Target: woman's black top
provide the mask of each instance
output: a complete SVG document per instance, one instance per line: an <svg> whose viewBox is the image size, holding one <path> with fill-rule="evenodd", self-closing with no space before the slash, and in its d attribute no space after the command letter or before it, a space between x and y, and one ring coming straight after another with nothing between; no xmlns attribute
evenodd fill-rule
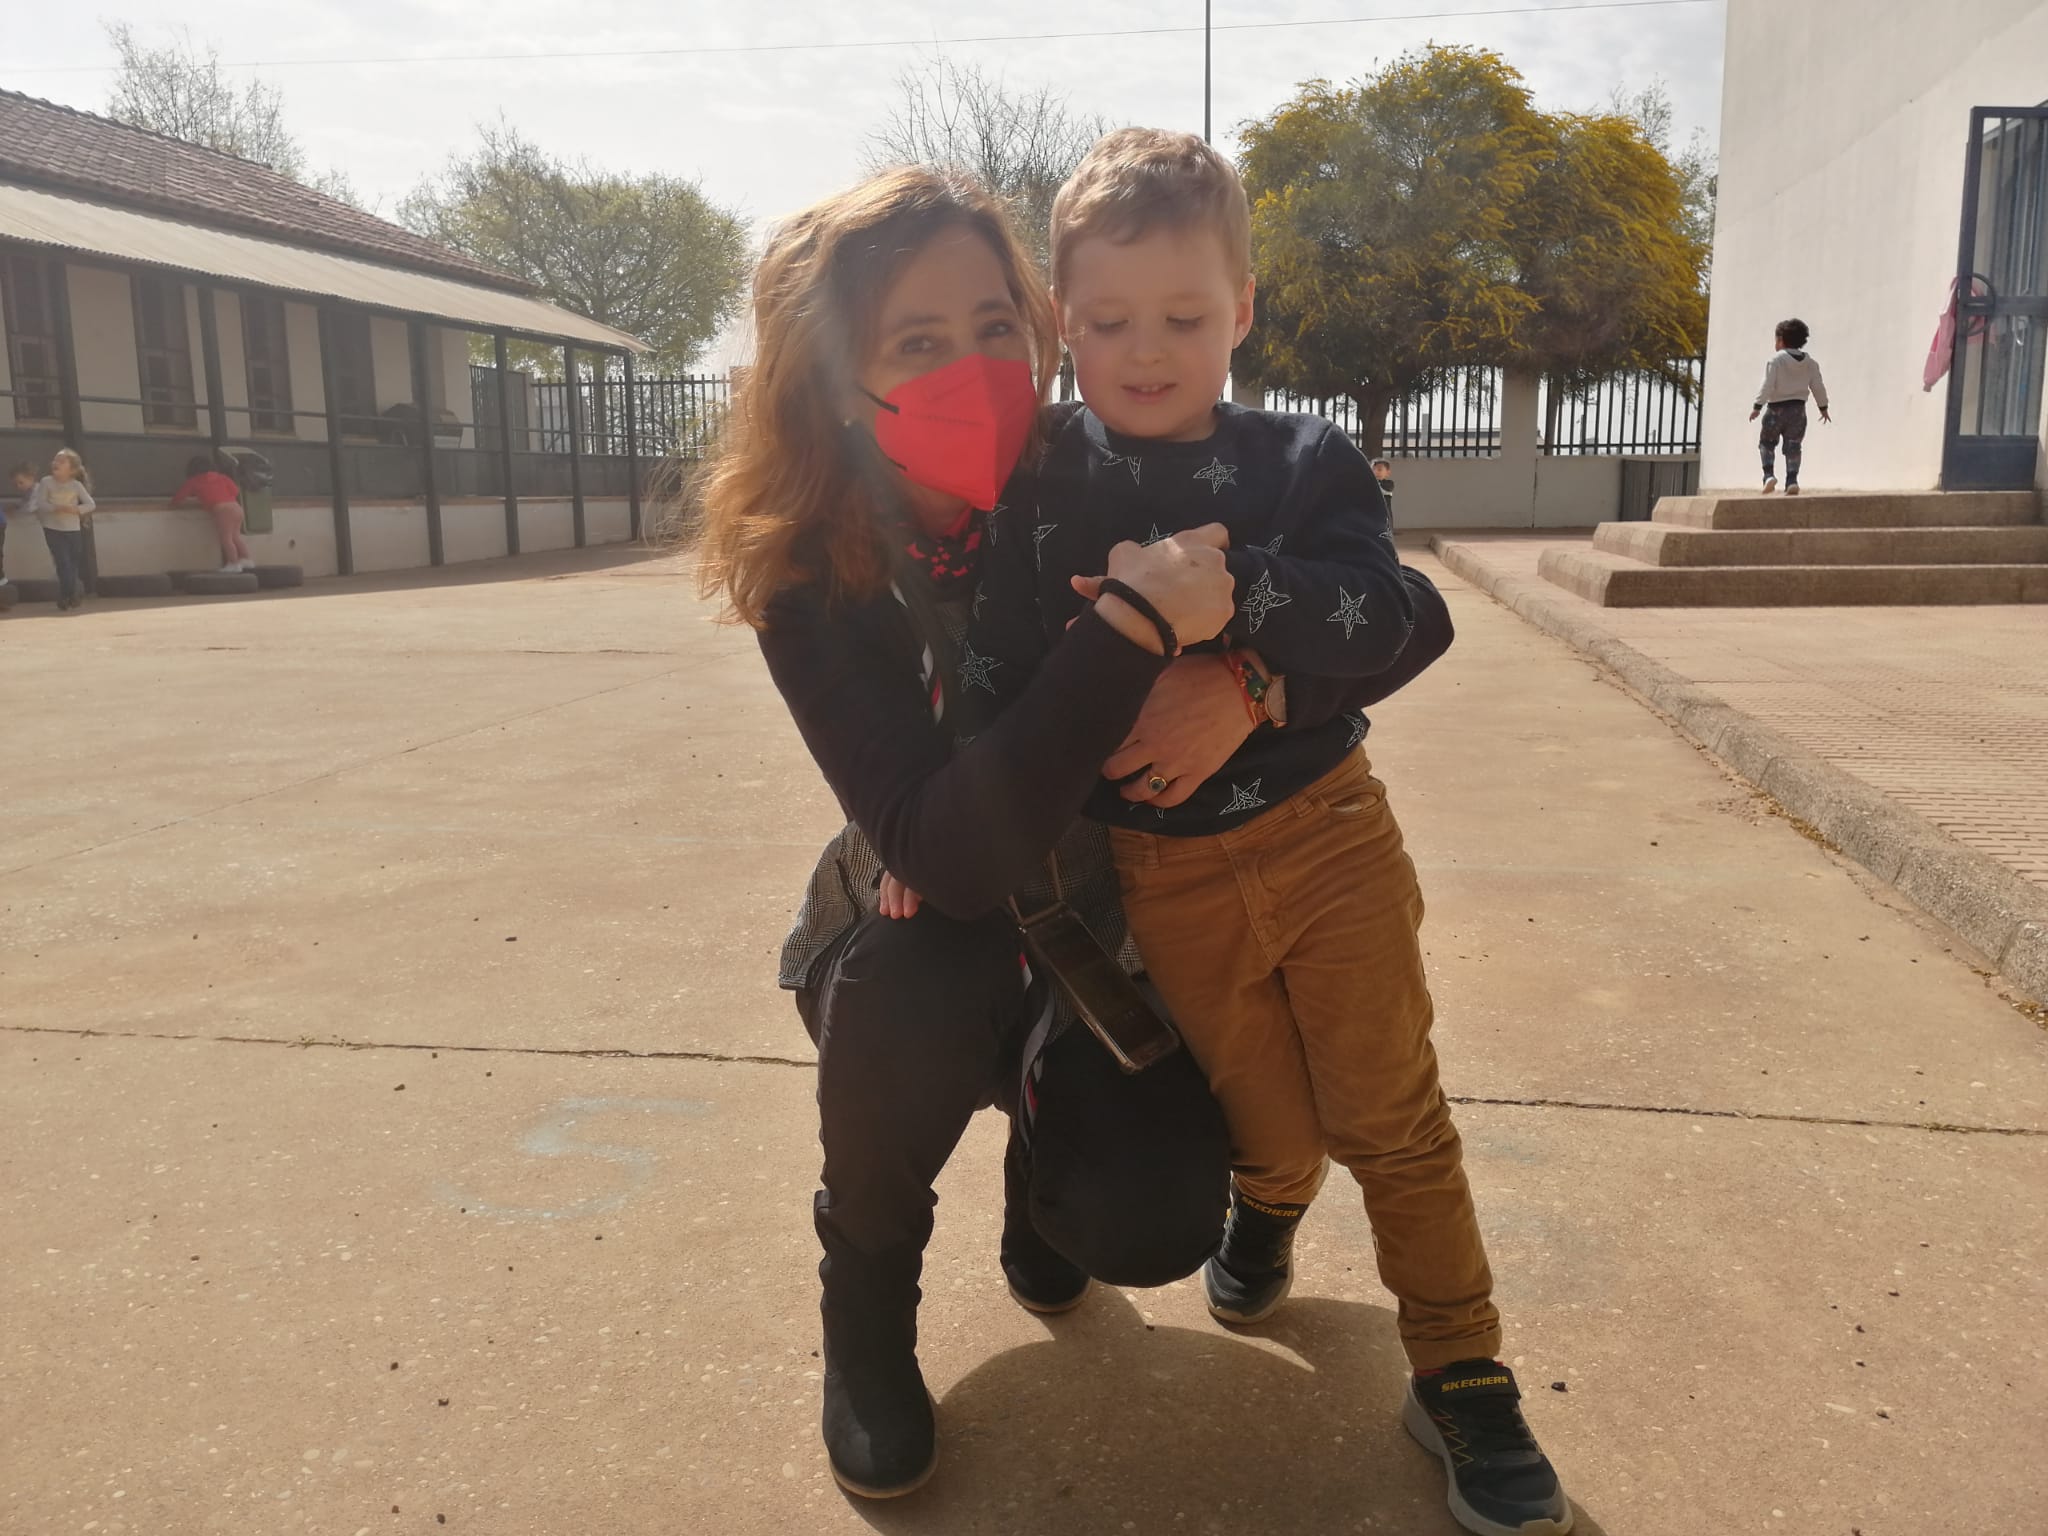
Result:
<svg viewBox="0 0 2048 1536"><path fill-rule="evenodd" d="M1135 646L1090 610L1082 614L1011 708L964 745L933 714L922 644L900 600L887 590L866 599L830 600L819 584L789 588L772 603L758 643L804 740L857 833L858 859L828 848L784 955L782 981L802 986L809 963L858 912L875 908L870 864L878 862L943 913L960 918L980 917L1023 888L1043 882L1046 856L1065 838L1101 838L1093 823L1076 823L1105 761L1123 744L1166 660ZM1454 637L1448 608L1426 576L1405 568L1416 624L1407 647L1390 670L1364 679L1288 678L1290 729L1313 728L1384 699L1417 676L1446 651ZM1078 878L1103 879L1106 870L1081 867L1106 861L1062 848L1061 865ZM1122 948L1122 932L1096 934L1113 953Z"/></svg>

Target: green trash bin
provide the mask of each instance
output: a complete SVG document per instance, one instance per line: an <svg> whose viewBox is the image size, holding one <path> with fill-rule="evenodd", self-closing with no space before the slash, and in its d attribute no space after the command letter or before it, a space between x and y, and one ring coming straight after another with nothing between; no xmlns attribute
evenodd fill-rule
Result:
<svg viewBox="0 0 2048 1536"><path fill-rule="evenodd" d="M267 456L249 447L228 446L219 450L219 456L239 487L245 515L244 530L251 533L269 533L273 531L274 470Z"/></svg>

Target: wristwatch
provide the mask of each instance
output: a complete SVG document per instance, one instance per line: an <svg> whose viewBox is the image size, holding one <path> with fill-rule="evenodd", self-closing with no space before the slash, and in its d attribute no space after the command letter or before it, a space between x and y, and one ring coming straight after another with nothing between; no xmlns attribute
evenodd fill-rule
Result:
<svg viewBox="0 0 2048 1536"><path fill-rule="evenodd" d="M1285 727L1288 720L1286 686L1286 677L1281 674L1274 674L1269 679L1263 702L1264 709L1275 729Z"/></svg>

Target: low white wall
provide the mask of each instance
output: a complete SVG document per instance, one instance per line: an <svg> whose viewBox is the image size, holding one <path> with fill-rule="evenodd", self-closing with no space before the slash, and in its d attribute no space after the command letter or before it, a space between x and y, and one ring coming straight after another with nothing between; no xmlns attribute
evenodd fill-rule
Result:
<svg viewBox="0 0 2048 1536"><path fill-rule="evenodd" d="M443 550L445 564L455 564L475 560L504 557L507 553L503 505L501 501L445 503L442 510Z"/></svg>
<svg viewBox="0 0 2048 1536"><path fill-rule="evenodd" d="M172 510L157 504L103 502L91 520L99 571L112 576L216 568L221 559L209 516L195 508ZM356 572L365 574L430 566L425 509L419 502L353 502L350 521ZM294 502L274 507L272 532L245 535L258 563L300 565L309 577L335 576L339 568L331 507L321 502ZM442 511L444 563L449 565L503 557L506 553L503 502L479 499L444 504ZM569 501L521 503L522 553L573 548L573 513ZM10 579L49 580L54 574L39 523L18 520L8 528L4 566ZM629 539L630 511L624 497L586 500L587 544L619 544Z"/></svg>
<svg viewBox="0 0 2048 1536"><path fill-rule="evenodd" d="M355 572L362 574L429 567L430 549L424 508L416 503L353 503L350 508L352 549Z"/></svg>
<svg viewBox="0 0 2048 1536"><path fill-rule="evenodd" d="M1620 492L1620 459L1609 457L1545 457L1510 459L1504 456L1480 459L1392 459L1395 487L1393 500L1396 526L1402 530L1586 527L1617 517Z"/></svg>
<svg viewBox="0 0 2048 1536"><path fill-rule="evenodd" d="M624 499L604 500L586 499L586 544L594 545L626 542L631 536L629 503Z"/></svg>
<svg viewBox="0 0 2048 1536"><path fill-rule="evenodd" d="M1582 527L1615 519L1619 514L1621 487L1621 459L1614 457L1555 456L1538 458L1530 525L1537 528Z"/></svg>
<svg viewBox="0 0 2048 1536"><path fill-rule="evenodd" d="M573 504L568 501L542 501L520 502L521 547L523 553L572 548L574 543ZM586 519L591 505L586 502Z"/></svg>

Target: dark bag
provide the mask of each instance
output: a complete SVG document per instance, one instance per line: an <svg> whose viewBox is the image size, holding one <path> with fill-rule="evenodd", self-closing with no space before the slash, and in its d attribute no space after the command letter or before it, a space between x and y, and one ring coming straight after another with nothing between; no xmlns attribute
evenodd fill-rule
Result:
<svg viewBox="0 0 2048 1536"><path fill-rule="evenodd" d="M1040 954L1030 945L1040 976L1039 1022L1024 1045L1015 1115L1023 1132L1030 1166L1029 1202L1033 1223L1049 1244L1104 1284L1147 1287L1168 1284L1195 1273L1220 1246L1229 1202L1230 1144L1226 1121L1200 1069L1185 1049L1140 1046L1128 1069L1090 1027L1055 1030L1053 956ZM939 690L941 720L958 718L950 704L959 698L955 647L917 572L897 560L895 592ZM1130 979L1144 993L1145 1010L1164 1022L1170 1017L1155 989L1142 977Z"/></svg>
<svg viewBox="0 0 2048 1536"><path fill-rule="evenodd" d="M1126 1073L1088 1029L1070 1027L1044 1045L1026 1071L1019 1113L1026 1123L1030 1167L1029 1204L1034 1226L1055 1249L1101 1282L1121 1286L1158 1287L1192 1275L1220 1246L1229 1203L1230 1147L1222 1112L1190 1052L1178 1050L1139 1073Z"/></svg>

